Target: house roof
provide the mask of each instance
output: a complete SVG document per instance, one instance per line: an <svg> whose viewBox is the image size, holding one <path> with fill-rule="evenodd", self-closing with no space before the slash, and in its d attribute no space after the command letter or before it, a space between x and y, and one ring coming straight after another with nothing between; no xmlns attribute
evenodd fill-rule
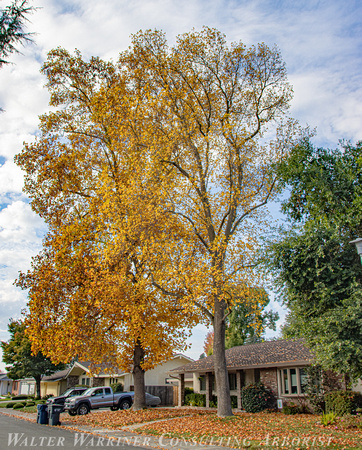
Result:
<svg viewBox="0 0 362 450"><path fill-rule="evenodd" d="M57 381L63 379L65 379L70 369L68 368L60 371L58 371L56 372L51 375L47 376L44 376L41 381Z"/></svg>
<svg viewBox="0 0 362 450"><path fill-rule="evenodd" d="M9 378L7 374L8 373L0 373L0 381L11 381L13 380Z"/></svg>
<svg viewBox="0 0 362 450"><path fill-rule="evenodd" d="M274 367L286 366L294 364L298 365L310 363L313 359L313 355L310 350L306 347L304 340L300 339L295 341L289 340L280 340L270 341L234 347L226 350L226 363L228 369L244 369L251 368ZM205 372L214 370L214 355L199 360L189 364L184 365L170 371L170 373Z"/></svg>

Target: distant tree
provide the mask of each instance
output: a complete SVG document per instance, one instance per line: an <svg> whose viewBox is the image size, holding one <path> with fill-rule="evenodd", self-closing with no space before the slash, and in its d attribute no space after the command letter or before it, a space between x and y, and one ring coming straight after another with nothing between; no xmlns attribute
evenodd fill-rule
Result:
<svg viewBox="0 0 362 450"><path fill-rule="evenodd" d="M362 142L354 146L342 142L342 148L334 150L316 149L307 141L295 148L287 162L279 167L285 184L290 190L290 195L283 205L283 209L291 221L290 229L282 231L278 240L268 248L267 259L274 273L285 304L289 307L290 313L283 331L283 336L288 338L303 337L316 354L316 359L323 369L348 374L353 378L362 377L362 268L354 246L348 244L351 240L362 236Z"/></svg>
<svg viewBox="0 0 362 450"><path fill-rule="evenodd" d="M270 301L267 292L263 289L259 289L255 291L256 301L249 304L240 302L233 307L231 312L226 321L225 344L226 349L250 343L261 342L267 328L274 330L276 330L276 322L279 318L278 312L268 311L264 311Z"/></svg>
<svg viewBox="0 0 362 450"><path fill-rule="evenodd" d="M65 368L65 364L59 364L55 365L51 363L50 359L45 357L40 351L35 355L32 354L31 349L31 344L25 332L25 323L21 321L16 321L11 319L8 328L11 337L8 342L1 341L1 347L3 351L3 362L10 365L6 367L9 377L13 379L18 379L26 377L33 377L36 382L36 388L37 396L41 396L41 388L40 384L43 376L50 375L55 372Z"/></svg>
<svg viewBox="0 0 362 450"><path fill-rule="evenodd" d="M276 322L279 318L278 313L271 311L264 311L270 301L268 295L264 289L254 289L254 300L249 302L242 302L240 298L226 319L225 344L226 349L250 343L261 342L267 327L276 330ZM213 343L214 335L213 331L209 331L206 336L204 344L204 351L207 356L213 355ZM237 296L235 289L233 294Z"/></svg>
<svg viewBox="0 0 362 450"><path fill-rule="evenodd" d="M31 37L31 33L26 33L24 30L25 22L28 20L26 16L35 10L33 7L27 6L29 0L15 0L12 4L0 10L0 67L4 64L10 63L6 59L11 53L18 52L16 45L20 43L28 42L32 41Z"/></svg>
<svg viewBox="0 0 362 450"><path fill-rule="evenodd" d="M209 356L213 354L214 333L214 332L215 331L209 331L206 335L204 343L204 352L206 356Z"/></svg>

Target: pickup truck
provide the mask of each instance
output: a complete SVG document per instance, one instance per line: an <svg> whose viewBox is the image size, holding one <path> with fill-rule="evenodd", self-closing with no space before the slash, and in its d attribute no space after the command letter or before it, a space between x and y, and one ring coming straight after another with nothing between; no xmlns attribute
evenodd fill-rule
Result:
<svg viewBox="0 0 362 450"><path fill-rule="evenodd" d="M73 416L77 414L80 415L88 414L90 410L108 407L112 410L115 411L119 409L129 409L132 405L134 396L134 392L123 392L113 393L111 387L95 387L87 389L82 395L69 398L65 400L64 410ZM150 406L155 406L159 405L161 401L160 398L146 393L146 404Z"/></svg>
<svg viewBox="0 0 362 450"><path fill-rule="evenodd" d="M46 402L48 406L54 404L59 404L64 405L66 398L69 398L75 396L79 396L83 394L88 388L80 387L73 387L75 388L70 388L65 391L64 393L59 396L55 397L50 397Z"/></svg>

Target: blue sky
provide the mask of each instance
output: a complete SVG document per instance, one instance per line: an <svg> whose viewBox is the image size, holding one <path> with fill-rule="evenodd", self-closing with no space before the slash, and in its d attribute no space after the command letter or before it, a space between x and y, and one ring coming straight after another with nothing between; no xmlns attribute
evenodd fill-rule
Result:
<svg viewBox="0 0 362 450"><path fill-rule="evenodd" d="M72 52L76 47L86 56L96 55L106 59L117 58L118 53L130 45L130 35L141 29L161 29L166 32L169 42L174 42L176 35L204 25L216 28L225 33L229 41L242 41L248 45L264 42L271 46L278 45L287 67L289 80L294 87L291 115L300 121L301 125L316 127L315 145L335 147L342 138L355 142L362 137L362 2L358 0L299 1L187 0L109 0L102 2L95 0L29 0L38 9L32 16L27 30L34 32L35 44L23 47L21 55L12 55L10 64L0 70L0 105L6 111L0 115L0 339L7 340L7 324L10 317L19 317L27 296L12 284L19 270L25 271L29 266L31 257L38 253L45 228L42 222L30 209L27 198L22 194L23 177L21 171L13 164L13 158L22 148L22 143L32 141L37 132L38 116L49 109L45 80L39 71L48 51L61 45ZM189 357L197 358L201 353L206 328L200 327L194 331ZM11 0L0 0L1 9Z"/></svg>

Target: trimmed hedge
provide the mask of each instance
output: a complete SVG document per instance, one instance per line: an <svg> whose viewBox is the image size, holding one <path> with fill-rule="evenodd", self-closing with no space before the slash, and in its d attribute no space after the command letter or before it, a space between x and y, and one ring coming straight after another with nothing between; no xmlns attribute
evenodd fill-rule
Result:
<svg viewBox="0 0 362 450"><path fill-rule="evenodd" d="M19 409L24 407L24 404L22 403L16 403L13 405L13 409Z"/></svg>
<svg viewBox="0 0 362 450"><path fill-rule="evenodd" d="M259 382L260 383L250 384L243 387L241 392L242 400L242 406L246 412L255 413L262 411L269 408L273 407L275 403L275 399L272 391Z"/></svg>
<svg viewBox="0 0 362 450"><path fill-rule="evenodd" d="M11 407L12 409L15 403L8 403L6 406L6 408L10 409Z"/></svg>
<svg viewBox="0 0 362 450"><path fill-rule="evenodd" d="M362 394L358 392L350 391L341 391L335 391L329 392L324 395L325 403L325 407L326 413L333 413L338 416L342 416L346 414L352 414L356 412L356 410L362 406Z"/></svg>
<svg viewBox="0 0 362 450"><path fill-rule="evenodd" d="M28 399L28 395L20 394L15 396L14 395L13 400L26 400Z"/></svg>
<svg viewBox="0 0 362 450"><path fill-rule="evenodd" d="M27 407L34 406L35 406L35 402L34 401L31 401L27 402L25 406Z"/></svg>

